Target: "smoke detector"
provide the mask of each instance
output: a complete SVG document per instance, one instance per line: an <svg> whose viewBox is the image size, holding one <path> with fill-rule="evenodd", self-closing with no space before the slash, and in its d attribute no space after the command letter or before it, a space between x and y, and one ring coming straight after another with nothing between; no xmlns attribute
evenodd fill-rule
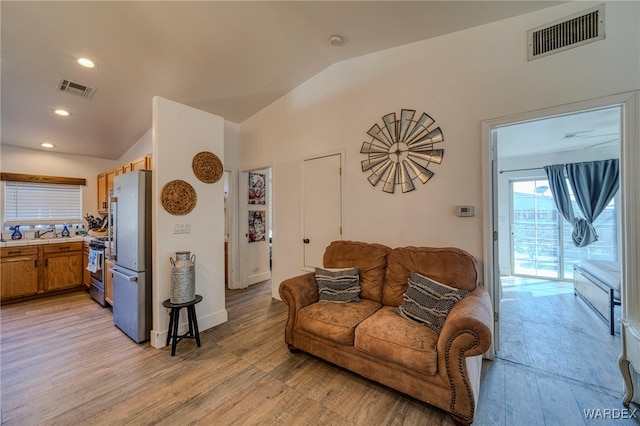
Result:
<svg viewBox="0 0 640 426"><path fill-rule="evenodd" d="M338 47L344 44L344 38L338 35L332 35L329 40L332 46Z"/></svg>

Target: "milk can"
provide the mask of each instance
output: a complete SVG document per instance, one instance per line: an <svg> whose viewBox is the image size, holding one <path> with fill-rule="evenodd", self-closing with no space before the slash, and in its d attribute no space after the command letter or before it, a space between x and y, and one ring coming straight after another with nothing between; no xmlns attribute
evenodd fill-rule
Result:
<svg viewBox="0 0 640 426"><path fill-rule="evenodd" d="M177 259L170 258L171 265L170 270L170 281L171 285L170 292L170 302L176 304L188 303L195 300L195 254L191 256L189 251L180 251L175 253Z"/></svg>

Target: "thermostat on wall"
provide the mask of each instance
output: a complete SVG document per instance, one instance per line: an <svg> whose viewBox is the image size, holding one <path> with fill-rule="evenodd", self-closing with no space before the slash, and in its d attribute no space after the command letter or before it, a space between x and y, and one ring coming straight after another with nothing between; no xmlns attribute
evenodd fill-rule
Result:
<svg viewBox="0 0 640 426"><path fill-rule="evenodd" d="M474 215L474 207L472 206L456 206L456 212L457 216L462 217L473 217Z"/></svg>

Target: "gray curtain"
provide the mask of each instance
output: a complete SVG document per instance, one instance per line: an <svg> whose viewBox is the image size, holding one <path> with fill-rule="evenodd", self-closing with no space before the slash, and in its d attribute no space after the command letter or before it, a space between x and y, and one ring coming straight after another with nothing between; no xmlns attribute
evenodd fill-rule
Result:
<svg viewBox="0 0 640 426"><path fill-rule="evenodd" d="M575 221L575 218L568 187L565 176L565 165L561 164L556 165L545 166L544 169L547 175L552 195L557 209L568 222L573 225Z"/></svg>
<svg viewBox="0 0 640 426"><path fill-rule="evenodd" d="M558 210L562 215L573 227L572 237L574 244L578 247L585 247L597 241L599 237L594 227L593 223L615 195L619 187L619 163L617 159L610 159L601 161L545 166L544 169L547 175L554 201ZM577 203L585 218L576 217L573 210L567 183L567 178L573 192Z"/></svg>
<svg viewBox="0 0 640 426"><path fill-rule="evenodd" d="M572 189L577 203L585 218L576 218L572 238L578 247L584 247L598 240L598 236L593 223L615 195L619 188L619 163L617 159L600 161L566 164L567 178Z"/></svg>

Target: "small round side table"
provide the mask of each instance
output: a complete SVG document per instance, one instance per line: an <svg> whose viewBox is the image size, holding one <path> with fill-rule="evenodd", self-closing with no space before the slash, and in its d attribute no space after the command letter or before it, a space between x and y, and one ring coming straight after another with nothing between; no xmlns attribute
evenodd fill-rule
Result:
<svg viewBox="0 0 640 426"><path fill-rule="evenodd" d="M172 346L171 351L171 356L175 355L177 342L185 338L195 338L198 347L201 347L201 343L199 333L195 308L196 304L202 301L203 297L201 295L197 295L193 301L179 304L171 303L169 298L163 302L163 306L170 309L170 319L166 343L167 347L171 341ZM182 308L187 308L189 330L186 334L178 335L179 313Z"/></svg>

